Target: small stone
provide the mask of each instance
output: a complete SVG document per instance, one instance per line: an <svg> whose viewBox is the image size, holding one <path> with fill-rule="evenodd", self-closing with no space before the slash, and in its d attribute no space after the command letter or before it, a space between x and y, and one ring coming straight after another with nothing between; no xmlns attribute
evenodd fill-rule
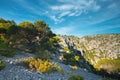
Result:
<svg viewBox="0 0 120 80"><path fill-rule="evenodd" d="M8 63L13 64L13 62L11 61Z"/></svg>

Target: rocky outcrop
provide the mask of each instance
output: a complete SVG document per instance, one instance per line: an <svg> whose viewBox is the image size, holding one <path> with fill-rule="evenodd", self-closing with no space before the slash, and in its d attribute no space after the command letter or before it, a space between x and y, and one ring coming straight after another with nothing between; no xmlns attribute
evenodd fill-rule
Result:
<svg viewBox="0 0 120 80"><path fill-rule="evenodd" d="M59 55L66 53L67 53L66 50L69 52L71 51L74 55L79 54L80 58L79 63L79 67L85 68L85 69L96 72L96 71L100 71L96 73L98 73L102 75L105 75L110 76L116 78L120 76L119 72L120 70L120 65L119 67L120 59L120 34L104 34L102 35L86 36L81 38L73 36L59 36L60 40L58 43L60 46L59 48L58 46L58 51L59 49L63 52L59 52ZM112 68L108 67L109 64L110 66L111 64ZM64 59L64 56L61 57ZM100 61L102 60L103 62ZM107 69L106 67L107 65ZM111 61L113 62L110 62ZM99 66L96 66L97 65Z"/></svg>
<svg viewBox="0 0 120 80"><path fill-rule="evenodd" d="M120 34L107 34L103 35L98 35L90 36L86 36L82 38L80 38L72 36L60 36L61 42L59 44L65 47L69 47L67 48L72 49L79 51L80 51L81 55L85 57L84 58L92 64L96 63L99 59L103 58L107 58L114 59L120 58L120 48L119 50L120 44Z"/></svg>

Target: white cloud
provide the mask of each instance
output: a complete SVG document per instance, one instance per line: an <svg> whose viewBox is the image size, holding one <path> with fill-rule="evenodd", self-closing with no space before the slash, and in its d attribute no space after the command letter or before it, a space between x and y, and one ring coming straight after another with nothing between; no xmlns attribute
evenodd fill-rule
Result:
<svg viewBox="0 0 120 80"><path fill-rule="evenodd" d="M60 19L55 16L50 16L49 14L49 16L53 21L54 19L55 24L59 23L57 22L61 22L65 19L58 20Z"/></svg>
<svg viewBox="0 0 120 80"><path fill-rule="evenodd" d="M28 0L12 0L14 1L22 7L31 13L35 14L36 15L42 16L46 16L48 17L56 23L56 24L61 22L65 20L64 17L80 16L82 14L86 12L93 11L97 11L101 8L100 7L96 2L95 0L76 0L78 1L72 0L56 0L56 3L60 3L58 4L54 4L54 5L49 2L53 2L51 1L46 2L48 1L37 1L38 3L36 6L35 3L28 2L30 1ZM40 7L43 6L45 7Z"/></svg>
<svg viewBox="0 0 120 80"><path fill-rule="evenodd" d="M70 14L70 11L66 11L62 13L59 15L59 18L63 17Z"/></svg>
<svg viewBox="0 0 120 80"><path fill-rule="evenodd" d="M74 6L69 4L67 5L55 6L51 6L51 9L54 10L69 10L73 8Z"/></svg>
<svg viewBox="0 0 120 80"><path fill-rule="evenodd" d="M98 11L100 8L100 6L95 4L94 3L93 10L94 11Z"/></svg>
<svg viewBox="0 0 120 80"><path fill-rule="evenodd" d="M61 27L59 28L53 29L53 32L57 33L56 34L69 35L71 31L72 33L74 30L74 28L72 27Z"/></svg>
<svg viewBox="0 0 120 80"><path fill-rule="evenodd" d="M50 8L53 13L51 13L55 16L54 19L52 18L50 19L53 19L56 23L62 22L63 21L63 17L68 16L79 16L83 13L85 13L85 11L89 11L89 10L93 11L97 11L101 8L100 7L96 2L95 0L76 0L78 1L72 0L58 0L58 2L62 4L58 5L51 5ZM58 19L57 22L56 22L55 18Z"/></svg>

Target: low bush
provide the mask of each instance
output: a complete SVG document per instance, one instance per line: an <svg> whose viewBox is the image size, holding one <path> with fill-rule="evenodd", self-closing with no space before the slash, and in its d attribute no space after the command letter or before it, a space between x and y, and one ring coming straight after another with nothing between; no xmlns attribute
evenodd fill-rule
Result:
<svg viewBox="0 0 120 80"><path fill-rule="evenodd" d="M84 80L84 77L83 77L79 75L73 75L71 76L70 76L68 80Z"/></svg>
<svg viewBox="0 0 120 80"><path fill-rule="evenodd" d="M24 65L27 65L25 66L33 70L36 70L43 73L48 73L53 71L57 71L62 73L63 74L64 73L61 67L56 64L57 63L52 63L46 60L37 59L33 58L27 58L23 61Z"/></svg>
<svg viewBox="0 0 120 80"><path fill-rule="evenodd" d="M40 51L36 54L35 58L39 58L43 60L50 60L51 56L49 52L46 50L42 51Z"/></svg>
<svg viewBox="0 0 120 80"><path fill-rule="evenodd" d="M70 49L68 47L64 47L64 51L69 54L70 53Z"/></svg>
<svg viewBox="0 0 120 80"><path fill-rule="evenodd" d="M0 55L2 56L11 57L15 55L16 53L16 51L11 47L5 43L4 42L0 42Z"/></svg>
<svg viewBox="0 0 120 80"><path fill-rule="evenodd" d="M12 49L0 49L0 54L1 56L12 57L16 54L16 53L17 52Z"/></svg>
<svg viewBox="0 0 120 80"><path fill-rule="evenodd" d="M98 61L94 66L95 69L99 71L103 70L111 74L118 73L120 70L120 64L119 66L120 62L120 59L102 59Z"/></svg>
<svg viewBox="0 0 120 80"><path fill-rule="evenodd" d="M79 64L80 56L78 55L73 54L75 53L68 53L70 54L67 53L63 54L64 59L63 62L63 63L68 64L74 66L79 66Z"/></svg>
<svg viewBox="0 0 120 80"><path fill-rule="evenodd" d="M2 70L5 66L1 60L0 61L0 70Z"/></svg>

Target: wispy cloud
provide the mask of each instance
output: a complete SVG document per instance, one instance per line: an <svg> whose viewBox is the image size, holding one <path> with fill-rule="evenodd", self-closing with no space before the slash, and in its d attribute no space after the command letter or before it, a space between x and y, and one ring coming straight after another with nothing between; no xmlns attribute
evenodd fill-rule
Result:
<svg viewBox="0 0 120 80"><path fill-rule="evenodd" d="M100 5L97 4L95 0L76 0L78 1L70 0L56 0L56 3L59 3L59 5L57 4L51 4L50 1L35 1L39 4L35 5L31 3L29 3L29 0L12 0L18 3L19 4L28 11L29 11L34 14L42 16L41 15L47 16L48 17L56 23L59 23L65 20L64 16L65 17L80 16L81 14L86 12L90 10L93 11L98 11L100 9ZM45 7L39 7L41 6L47 6ZM47 14L46 12L47 10Z"/></svg>
<svg viewBox="0 0 120 80"><path fill-rule="evenodd" d="M53 32L57 33L56 34L69 35L70 35L70 33L74 31L74 28L70 26L68 27L69 26L65 27L62 27L53 29Z"/></svg>
<svg viewBox="0 0 120 80"><path fill-rule="evenodd" d="M96 12L101 10L101 5L97 3L99 2L95 0L76 0L78 1L72 0L56 0L55 2L60 4L52 4L53 1L47 1L49 0L44 1L42 0L34 1L39 4L34 5L36 4L28 1L31 1L29 0L12 0L14 1L18 4L22 6L24 8L31 13L32 13L39 16L46 16L52 20L53 20L55 24L60 23L64 21L66 21L67 18L65 17L70 17L81 16L81 14L89 14L89 12ZM114 17L120 13L118 10L116 10L118 6L118 4L114 3L107 5L106 8L109 8L105 10L107 11L101 12L93 16L92 17L91 15L92 19L86 20L84 21L87 22L87 24L96 24L109 19ZM105 0L100 0L103 1L107 1ZM114 13L114 14L112 13L113 11ZM43 6L45 7L40 7Z"/></svg>
<svg viewBox="0 0 120 80"><path fill-rule="evenodd" d="M74 8L74 6L69 4L65 5L64 3L64 5L56 6L51 6L51 9L54 10L63 10L61 11L65 10L69 10L73 8Z"/></svg>
<svg viewBox="0 0 120 80"><path fill-rule="evenodd" d="M29 1L31 0L14 0L12 1L17 2L15 3L21 6L21 7L25 9L25 11L27 11L36 15L40 15L38 16L45 15L46 14L47 10L46 11L43 7L39 7L43 5L42 3L40 4L34 5L36 4ZM39 3L39 2L38 1L38 3Z"/></svg>
<svg viewBox="0 0 120 80"><path fill-rule="evenodd" d="M68 16L68 17L75 16L79 16L83 13L85 13L85 12L90 10L93 11L98 11L100 9L100 5L97 4L96 1L92 0L78 0L77 2L73 0L58 0L58 2L62 4L58 5L54 5L50 6L51 10L51 11L55 12L53 14L55 19L56 18L57 20L57 22L56 21L54 18L53 20L57 23L62 22L60 21L62 20L63 22L63 17Z"/></svg>

